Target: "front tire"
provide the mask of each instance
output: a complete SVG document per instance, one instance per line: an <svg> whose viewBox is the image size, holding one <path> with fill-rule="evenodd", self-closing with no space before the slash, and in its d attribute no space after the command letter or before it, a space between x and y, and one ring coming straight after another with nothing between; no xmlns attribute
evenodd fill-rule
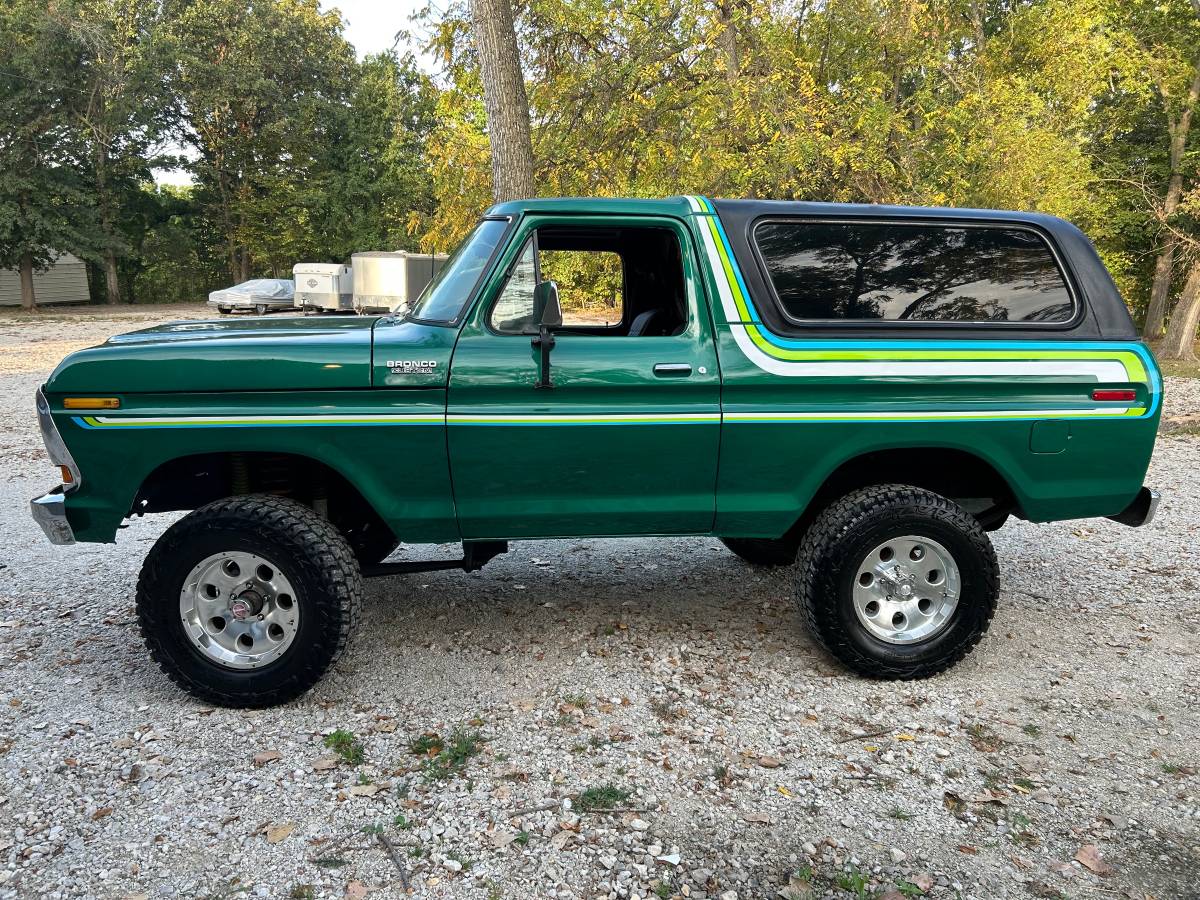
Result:
<svg viewBox="0 0 1200 900"><path fill-rule="evenodd" d="M998 564L991 544L976 518L946 498L927 490L903 485L878 485L854 491L824 510L807 533L800 548L799 599L810 630L820 644L853 671L871 677L894 680L924 678L945 670L967 655L988 629L998 597Z"/></svg>
<svg viewBox="0 0 1200 900"><path fill-rule="evenodd" d="M203 701L229 707L265 707L287 702L310 690L345 650L361 613L361 572L345 539L330 523L305 505L270 495L252 495L216 501L185 516L160 537L146 558L137 587L137 613L142 636L156 662L176 685Z"/></svg>

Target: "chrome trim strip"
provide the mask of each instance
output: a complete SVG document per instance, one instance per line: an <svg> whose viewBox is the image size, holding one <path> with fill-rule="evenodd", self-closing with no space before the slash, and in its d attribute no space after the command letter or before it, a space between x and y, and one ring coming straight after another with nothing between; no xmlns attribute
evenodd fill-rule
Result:
<svg viewBox="0 0 1200 900"><path fill-rule="evenodd" d="M73 483L64 487L64 491L73 491L82 484L82 475L78 467L61 436L53 419L48 402L42 390L39 386L35 398L39 426L45 447L51 460L55 465L64 466L72 473Z"/></svg>

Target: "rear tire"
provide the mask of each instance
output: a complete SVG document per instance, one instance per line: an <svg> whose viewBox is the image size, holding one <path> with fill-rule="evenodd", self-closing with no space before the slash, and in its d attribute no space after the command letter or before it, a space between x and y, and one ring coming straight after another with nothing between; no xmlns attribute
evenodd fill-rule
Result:
<svg viewBox="0 0 1200 900"><path fill-rule="evenodd" d="M720 538L721 542L732 552L747 563L758 566L776 567L793 565L796 560L799 546L797 541L785 537L778 539Z"/></svg>
<svg viewBox="0 0 1200 900"><path fill-rule="evenodd" d="M854 672L881 679L922 679L947 669L966 656L986 632L995 611L998 592L998 564L991 544L976 518L940 494L906 485L878 485L854 491L824 510L808 531L801 545L798 597L809 628L817 642Z"/></svg>
<svg viewBox="0 0 1200 900"><path fill-rule="evenodd" d="M265 707L287 702L310 690L345 650L360 616L362 588L359 568L345 539L330 523L308 507L288 499L266 495L250 495L216 501L187 515L161 535L144 562L137 590L137 613L142 636L156 662L176 685L205 702L231 707Z"/></svg>

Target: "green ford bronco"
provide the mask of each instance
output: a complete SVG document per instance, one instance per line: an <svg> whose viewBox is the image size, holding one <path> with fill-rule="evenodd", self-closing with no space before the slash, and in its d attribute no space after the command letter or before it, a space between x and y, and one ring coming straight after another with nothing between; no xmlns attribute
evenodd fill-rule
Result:
<svg viewBox="0 0 1200 900"><path fill-rule="evenodd" d="M545 199L492 207L407 314L172 323L127 334L67 357L36 396L41 431L64 483L32 502L32 513L54 543L112 542L125 517L190 509L153 545L137 585L138 619L150 652L173 682L209 703L256 707L287 701L311 687L344 650L359 616L362 577L441 568L478 569L515 539L712 534L749 564L795 565L796 597L815 638L854 672L882 678L918 678L942 671L966 655L986 631L998 598L998 563L987 535L1013 515L1033 522L1103 516L1134 527L1151 520L1158 496L1143 485L1161 409L1161 377L1093 247L1077 229L1054 217L1021 213L676 197L663 200ZM461 559L388 563L398 544L461 542Z"/></svg>

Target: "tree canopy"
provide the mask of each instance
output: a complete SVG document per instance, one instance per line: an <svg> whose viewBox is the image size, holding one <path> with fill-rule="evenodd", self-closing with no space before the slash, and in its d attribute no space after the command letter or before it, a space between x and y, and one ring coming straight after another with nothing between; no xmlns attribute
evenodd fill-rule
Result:
<svg viewBox="0 0 1200 900"><path fill-rule="evenodd" d="M286 272L296 260L342 260L357 250L415 247L449 252L493 199L495 171L490 138L508 128L497 113L527 105L535 194L660 196L679 193L1042 210L1071 219L1094 239L1148 337L1158 339L1170 322L1186 331L1200 249L1200 124L1200 0L628 0L487 0L513 16L511 38L481 29L472 17L493 7L461 0L427 9L416 30L437 62L431 75L402 51L356 59L337 8L310 0L49 0L13 0L0 11L0 37L9 49L0 74L0 265L45 265L56 251L74 251L120 281L108 297L194 296L223 280ZM174 152L194 183L182 192L154 189L148 175ZM496 86L513 81L512 41L525 89L498 98ZM185 288L165 290L166 272L189 281ZM484 78L488 58L502 74Z"/></svg>

